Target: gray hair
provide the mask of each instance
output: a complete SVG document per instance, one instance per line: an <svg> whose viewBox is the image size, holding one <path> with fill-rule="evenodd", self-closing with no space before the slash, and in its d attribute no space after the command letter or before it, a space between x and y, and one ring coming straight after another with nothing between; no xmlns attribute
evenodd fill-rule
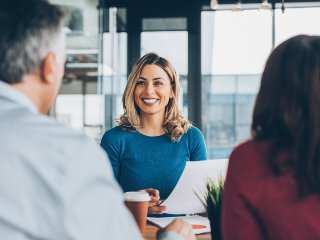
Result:
<svg viewBox="0 0 320 240"><path fill-rule="evenodd" d="M22 81L23 76L30 73L35 70L39 69L46 55L52 50L56 55L56 61L61 63L63 58L64 46L61 46L63 34L63 19L64 15L61 9L51 4L44 0L1 0L0 5L0 80L9 84L18 83Z"/></svg>

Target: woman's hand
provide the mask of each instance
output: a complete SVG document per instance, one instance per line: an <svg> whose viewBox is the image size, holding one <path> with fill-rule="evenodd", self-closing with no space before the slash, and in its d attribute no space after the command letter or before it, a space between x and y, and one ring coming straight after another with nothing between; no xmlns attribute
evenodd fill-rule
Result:
<svg viewBox="0 0 320 240"><path fill-rule="evenodd" d="M165 209L166 209L165 206L159 206L160 202L160 195L159 190L150 188L148 189L144 189L139 191L143 191L147 192L150 195L151 199L149 202L149 206L148 211L149 214L162 214Z"/></svg>

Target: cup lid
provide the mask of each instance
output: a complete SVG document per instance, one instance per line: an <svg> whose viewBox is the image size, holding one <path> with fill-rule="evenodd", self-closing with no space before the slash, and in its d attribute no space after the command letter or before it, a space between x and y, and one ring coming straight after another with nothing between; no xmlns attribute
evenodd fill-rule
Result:
<svg viewBox="0 0 320 240"><path fill-rule="evenodd" d="M150 201L151 199L148 193L146 192L141 192L137 191L135 192L125 192L123 196L125 201L130 201L139 202Z"/></svg>

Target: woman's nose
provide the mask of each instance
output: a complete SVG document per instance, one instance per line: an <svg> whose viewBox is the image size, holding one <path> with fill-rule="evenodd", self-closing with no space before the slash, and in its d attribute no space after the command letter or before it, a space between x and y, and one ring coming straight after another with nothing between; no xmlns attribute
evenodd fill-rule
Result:
<svg viewBox="0 0 320 240"><path fill-rule="evenodd" d="M148 93L154 93L154 87L152 83L148 83L146 87L147 94Z"/></svg>

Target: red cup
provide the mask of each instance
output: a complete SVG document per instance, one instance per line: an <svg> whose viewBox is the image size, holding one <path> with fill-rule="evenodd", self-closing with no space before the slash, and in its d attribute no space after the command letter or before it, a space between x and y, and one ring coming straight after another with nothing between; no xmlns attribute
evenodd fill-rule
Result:
<svg viewBox="0 0 320 240"><path fill-rule="evenodd" d="M146 224L148 209L149 202L151 198L150 197L148 193L144 192L140 192L136 191L138 192L128 192L124 193L124 200L125 204L133 216L141 232L144 232Z"/></svg>

